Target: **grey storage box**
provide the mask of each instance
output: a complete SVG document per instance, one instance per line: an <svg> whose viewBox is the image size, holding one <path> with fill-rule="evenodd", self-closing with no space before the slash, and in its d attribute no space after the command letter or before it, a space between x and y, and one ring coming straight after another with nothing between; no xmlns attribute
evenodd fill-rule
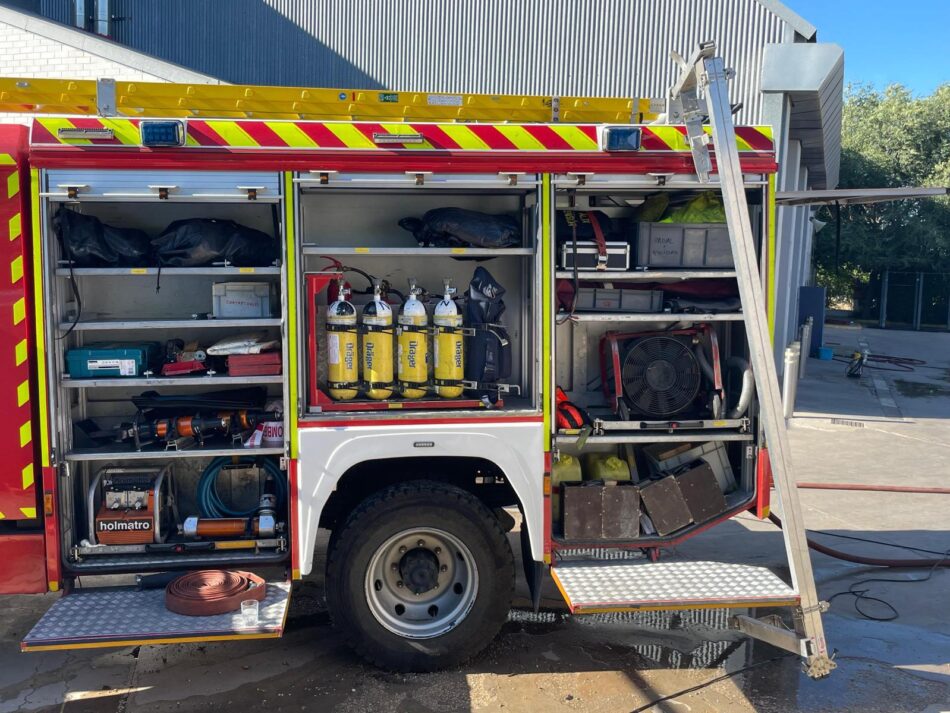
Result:
<svg viewBox="0 0 950 713"><path fill-rule="evenodd" d="M583 287L578 290L576 309L582 311L657 313L663 311L663 292L659 290L643 290L604 288L592 288Z"/></svg>
<svg viewBox="0 0 950 713"><path fill-rule="evenodd" d="M734 264L728 230L726 224L716 223L698 223L686 224L664 223L639 223L637 267L713 268L732 268Z"/></svg>
<svg viewBox="0 0 950 713"><path fill-rule="evenodd" d="M607 256L606 271L628 271L630 264L630 246L627 242L609 241L606 244ZM598 263L599 251L596 243L591 241L578 241L576 254L577 260L577 270L582 271L598 270ZM572 270L574 266L575 251L573 241L568 241L562 244L561 253L561 267L565 270Z"/></svg>
<svg viewBox="0 0 950 713"><path fill-rule="evenodd" d="M685 465L701 460L710 466L723 493L729 493L737 488L736 481L724 442L707 442L699 444L659 444L647 446L643 449L649 462L651 473L658 475L664 475L672 472Z"/></svg>
<svg viewBox="0 0 950 713"><path fill-rule="evenodd" d="M275 301L275 294L273 282L222 282L213 284L213 317L221 319L228 318L247 319L274 317Z"/></svg>

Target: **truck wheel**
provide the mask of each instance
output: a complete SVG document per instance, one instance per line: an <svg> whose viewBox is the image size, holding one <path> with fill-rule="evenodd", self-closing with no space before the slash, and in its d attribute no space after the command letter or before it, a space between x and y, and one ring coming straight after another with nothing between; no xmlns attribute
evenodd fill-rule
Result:
<svg viewBox="0 0 950 713"><path fill-rule="evenodd" d="M382 669L421 672L456 666L482 650L494 637L507 617L514 589L514 563L509 543L497 519L475 496L457 487L430 481L417 481L393 486L367 499L350 515L327 557L327 597L332 621L359 654Z"/></svg>

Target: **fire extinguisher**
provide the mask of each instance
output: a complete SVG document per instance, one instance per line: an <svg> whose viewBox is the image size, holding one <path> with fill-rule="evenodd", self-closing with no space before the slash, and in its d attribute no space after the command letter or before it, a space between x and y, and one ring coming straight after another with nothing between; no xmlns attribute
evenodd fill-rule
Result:
<svg viewBox="0 0 950 713"><path fill-rule="evenodd" d="M341 274L337 282L337 299L329 306L327 320L328 385L331 398L338 400L352 400L358 395L358 350L357 309L348 299L350 292Z"/></svg>
<svg viewBox="0 0 950 713"><path fill-rule="evenodd" d="M374 282L374 299L364 307L362 319L363 347L362 369L366 396L372 399L383 400L392 397L394 370L393 319L391 306L382 298L379 280Z"/></svg>
<svg viewBox="0 0 950 713"><path fill-rule="evenodd" d="M461 329L463 320L452 297L457 291L451 285L451 280L443 279L444 289L443 299L435 306L433 321L436 327L434 342L434 375L437 394L443 398L457 398L463 393L462 382L464 374L464 349Z"/></svg>
<svg viewBox="0 0 950 713"><path fill-rule="evenodd" d="M416 285L415 278L411 278L408 297L402 306L398 319L397 338L398 379L402 396L409 399L421 398L426 395L428 378L428 344L427 340L428 316L425 306L417 297L422 291Z"/></svg>

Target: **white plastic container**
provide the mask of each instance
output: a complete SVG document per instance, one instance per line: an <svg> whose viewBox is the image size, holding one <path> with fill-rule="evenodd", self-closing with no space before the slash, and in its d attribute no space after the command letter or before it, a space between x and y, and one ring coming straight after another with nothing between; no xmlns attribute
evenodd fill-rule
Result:
<svg viewBox="0 0 950 713"><path fill-rule="evenodd" d="M247 319L273 317L274 289L273 283L258 282L225 282L213 284L213 317L218 318L238 319L245 318Z"/></svg>

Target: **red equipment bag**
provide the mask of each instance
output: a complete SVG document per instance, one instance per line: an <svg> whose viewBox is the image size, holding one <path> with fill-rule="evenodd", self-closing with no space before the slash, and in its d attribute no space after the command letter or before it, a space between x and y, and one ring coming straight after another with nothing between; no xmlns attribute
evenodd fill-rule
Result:
<svg viewBox="0 0 950 713"><path fill-rule="evenodd" d="M569 401L563 390L558 386L556 389L556 424L559 429L579 429L586 425L592 425L592 420L587 412Z"/></svg>

